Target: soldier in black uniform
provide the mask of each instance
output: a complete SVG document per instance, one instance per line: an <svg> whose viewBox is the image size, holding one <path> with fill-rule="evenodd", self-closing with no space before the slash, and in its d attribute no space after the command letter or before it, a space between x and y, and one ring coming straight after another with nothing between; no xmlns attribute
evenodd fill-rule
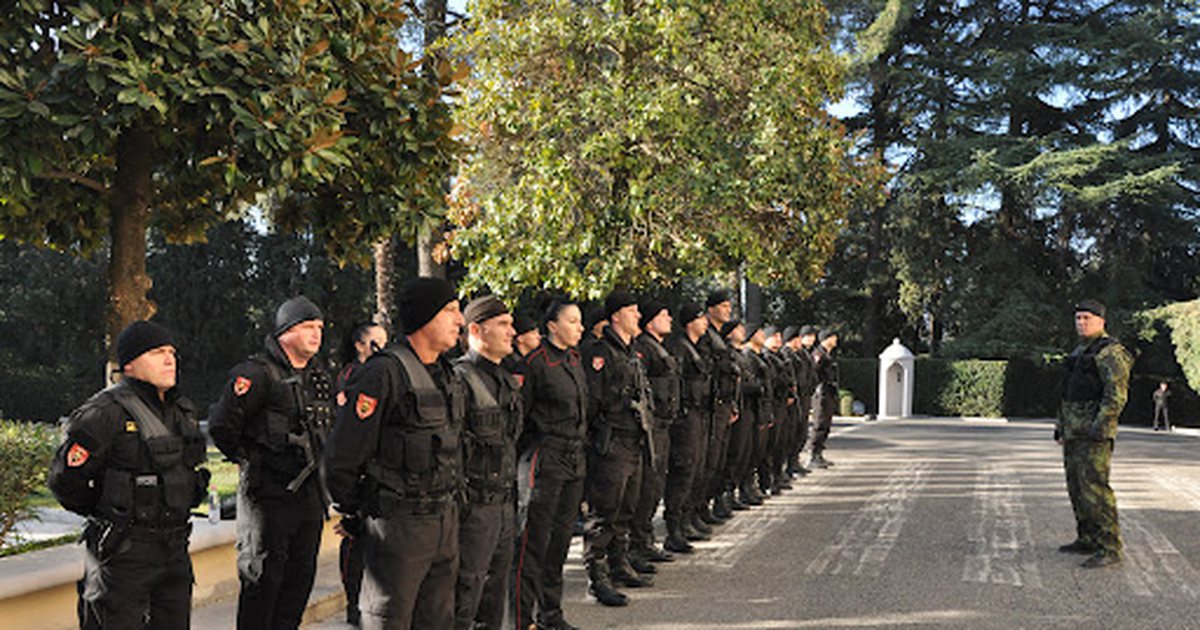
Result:
<svg viewBox="0 0 1200 630"><path fill-rule="evenodd" d="M319 308L302 295L284 302L276 312L274 333L266 337L263 351L231 369L230 379L210 414L210 435L225 456L239 464L238 506L238 567L241 584L238 606L238 629L298 628L313 584L326 506L319 470L319 457L330 417L332 383L315 358L322 343L323 317Z"/></svg>
<svg viewBox="0 0 1200 630"><path fill-rule="evenodd" d="M826 442L832 425L832 419L838 404L838 371L836 361L831 355L838 342L838 334L831 329L821 330L818 336L818 342L812 353L817 383L812 400L815 424L810 465L819 468L827 468L833 464L823 456Z"/></svg>
<svg viewBox="0 0 1200 630"><path fill-rule="evenodd" d="M78 586L80 629L89 630L185 629L189 628L193 570L188 552L189 511L203 500L209 478L208 470L196 467L205 461L205 439L198 426L195 407L176 390L176 348L168 330L148 321L135 321L118 335L116 354L124 375L120 383L98 393L69 415L65 439L52 462L48 485L62 506L89 519L82 535L86 550L85 573Z"/></svg>
<svg viewBox="0 0 1200 630"><path fill-rule="evenodd" d="M745 453L738 459L734 472L739 501L745 505L752 506L762 505L765 499L754 479L758 470L764 444L765 430L769 422L773 401L772 387L773 383L771 368L761 354L764 334L760 326L755 324L748 324L744 327L741 363L747 369L742 374L742 416L739 423L737 442L739 453Z"/></svg>
<svg viewBox="0 0 1200 630"><path fill-rule="evenodd" d="M651 420L642 408L651 404L643 368L631 345L636 334L640 315L635 298L629 292L618 290L611 293L605 301L605 314L609 322L599 343L593 345L583 358L588 384L589 449L587 495L589 510L584 554L589 580L589 592L602 604L608 606L625 606L628 598L614 587L614 582L630 587L650 586L651 579L637 573L628 561L629 530L640 492L642 461L652 447L647 430Z"/></svg>
<svg viewBox="0 0 1200 630"><path fill-rule="evenodd" d="M697 347L701 354L711 364L712 384L712 410L706 433L706 449L703 471L697 481L693 495L695 508L690 524L704 535L712 534L709 524L722 522L713 515L709 505L710 501L720 502L728 479L728 471L725 464L728 436L732 424L738 420L739 373L734 351L720 336L721 327L732 319L732 302L728 292L716 291L707 298L706 305L709 327ZM721 505L719 511L725 512L728 506Z"/></svg>
<svg viewBox="0 0 1200 630"><path fill-rule="evenodd" d="M347 603L346 614L347 623L358 627L360 620L358 604L364 568L364 562L361 543L355 539L360 532L347 530L347 526L354 528L361 523L354 519L336 525L335 530L342 538L339 548L339 568ZM353 326L344 340L341 355L343 366L338 374L335 384L335 391L342 394L353 372L376 352L388 344L388 333L382 325L374 322L360 322Z"/></svg>
<svg viewBox="0 0 1200 630"><path fill-rule="evenodd" d="M793 410L796 395L795 384L796 377L792 362L783 353L783 333L777 328L770 326L766 333L763 357L771 364L774 371L774 379L772 387L774 415L768 433L765 463L765 473L760 474L762 481L761 489L765 493L778 496L784 490L793 488L786 475L787 449L794 423Z"/></svg>
<svg viewBox="0 0 1200 630"><path fill-rule="evenodd" d="M330 494L338 511L348 517L360 517L366 567L360 605L364 629L453 628L455 613L455 590L459 557L459 498L463 489L460 437L466 394L443 354L456 345L463 321L453 286L439 278L414 278L403 287L397 306L404 337L375 355L353 375L338 403L336 421L324 458Z"/></svg>
<svg viewBox="0 0 1200 630"><path fill-rule="evenodd" d="M522 461L528 463L530 480L521 484L531 488L524 528L518 543L515 578L515 617L518 630L530 629L536 614L538 630L575 630L564 618L562 610L563 564L569 550L572 528L582 500L586 461L583 448L586 435L587 382L579 354L575 349L584 334L580 309L575 303L556 301L548 307L543 319L546 335L541 346L527 357L523 366L522 400L526 418L525 431L521 438Z"/></svg>
<svg viewBox="0 0 1200 630"><path fill-rule="evenodd" d="M634 514L630 534L631 547L629 557L634 569L642 573L655 573L656 569L650 562L668 562L674 558L655 544L652 519L663 496L671 447L670 430L678 415L680 404L680 375L678 361L664 346L664 341L671 331L672 319L666 305L658 302L650 302L640 307L642 333L634 342L634 349L643 364L652 394L654 424L651 428L654 458L643 458L642 479L638 504Z"/></svg>
<svg viewBox="0 0 1200 630"><path fill-rule="evenodd" d="M812 347L816 339L816 330L811 326L805 325L798 329L796 336L787 342L796 373L797 401L795 407L797 418L796 433L790 449L788 469L793 475L808 475L811 471L800 464L799 455L806 446L809 434L811 402L812 395L816 387L815 365L812 358Z"/></svg>
<svg viewBox="0 0 1200 630"><path fill-rule="evenodd" d="M460 561L456 597L456 627L460 630L484 629L499 630L503 622L515 532L516 442L523 424L519 386L515 377L500 364L512 351L512 343L516 333L512 317L504 303L494 296L489 295L472 300L463 312L468 328L469 352L455 363L455 371L466 386L469 401L462 438L467 495L460 522Z"/></svg>
<svg viewBox="0 0 1200 630"><path fill-rule="evenodd" d="M703 461L705 444L705 430L711 404L711 384L710 365L700 354L696 347L709 325L701 307L694 303L686 303L679 308L679 321L683 329L668 339L667 347L678 362L681 381L680 409L670 429L670 448L668 473L664 495L664 517L667 527L667 538L663 545L669 552L690 553L694 550L685 533L684 524L690 525L690 503L693 485Z"/></svg>

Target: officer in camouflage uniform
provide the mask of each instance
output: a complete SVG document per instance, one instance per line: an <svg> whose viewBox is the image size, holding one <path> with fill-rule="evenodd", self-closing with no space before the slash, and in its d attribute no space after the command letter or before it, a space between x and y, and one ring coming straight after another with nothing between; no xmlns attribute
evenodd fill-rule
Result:
<svg viewBox="0 0 1200 630"><path fill-rule="evenodd" d="M1115 497L1109 483L1112 450L1117 431L1118 419L1127 400L1128 384L1133 358L1121 344L1105 332L1105 306L1094 300L1084 300L1075 307L1075 326L1081 342L1066 360L1068 372L1062 388L1062 399L1054 438L1062 445L1068 490L1077 523L1077 540L1060 547L1060 552L1093 554L1082 566L1093 569L1120 563L1122 548Z"/></svg>

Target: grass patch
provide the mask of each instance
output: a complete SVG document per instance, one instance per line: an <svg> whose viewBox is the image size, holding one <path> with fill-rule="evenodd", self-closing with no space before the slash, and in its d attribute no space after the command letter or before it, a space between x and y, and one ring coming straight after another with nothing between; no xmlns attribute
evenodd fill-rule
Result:
<svg viewBox="0 0 1200 630"><path fill-rule="evenodd" d="M71 533L57 537L43 540L21 543L8 547L0 549L0 558L11 556L19 554L53 547L66 544L72 544L78 541L79 537L79 533Z"/></svg>

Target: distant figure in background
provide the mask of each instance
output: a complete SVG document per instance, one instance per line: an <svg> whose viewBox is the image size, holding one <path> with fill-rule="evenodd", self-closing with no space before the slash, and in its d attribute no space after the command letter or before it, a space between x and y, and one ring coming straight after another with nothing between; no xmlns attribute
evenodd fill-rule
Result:
<svg viewBox="0 0 1200 630"><path fill-rule="evenodd" d="M1164 431L1171 431L1171 426L1169 420L1169 412L1168 399L1171 393L1167 382L1161 382L1158 388L1153 394L1154 409L1153 430L1158 431L1161 417Z"/></svg>
<svg viewBox="0 0 1200 630"><path fill-rule="evenodd" d="M356 527L361 521L343 519L335 526L335 530L342 538L339 550L339 570L347 601L346 616L347 623L358 627L361 615L358 605L364 569L362 546L356 539L361 531L361 527ZM353 326L344 340L340 358L344 364L336 379L336 391L340 394L355 371L374 354L388 344L388 331L380 324L373 322L360 322Z"/></svg>

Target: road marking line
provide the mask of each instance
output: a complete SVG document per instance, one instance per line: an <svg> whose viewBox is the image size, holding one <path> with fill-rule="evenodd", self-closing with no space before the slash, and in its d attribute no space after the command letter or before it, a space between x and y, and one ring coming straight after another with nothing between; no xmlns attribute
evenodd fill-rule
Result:
<svg viewBox="0 0 1200 630"><path fill-rule="evenodd" d="M973 509L974 520L968 536L976 551L965 558L962 581L1042 588L1042 583L1034 549L1030 521L1023 501L1021 480L1012 468L991 463L977 470Z"/></svg>
<svg viewBox="0 0 1200 630"><path fill-rule="evenodd" d="M917 495L923 486L933 466L932 462L914 462L906 464L889 475L883 487L866 501L853 518L838 531L834 542L826 546L808 565L805 573L836 575L844 573L873 577L878 576L906 521Z"/></svg>
<svg viewBox="0 0 1200 630"><path fill-rule="evenodd" d="M1145 597L1164 597L1196 600L1200 574L1175 547L1161 530L1137 510L1126 510L1120 513L1119 519L1125 543L1125 559L1132 569L1125 572L1131 587L1137 595Z"/></svg>

